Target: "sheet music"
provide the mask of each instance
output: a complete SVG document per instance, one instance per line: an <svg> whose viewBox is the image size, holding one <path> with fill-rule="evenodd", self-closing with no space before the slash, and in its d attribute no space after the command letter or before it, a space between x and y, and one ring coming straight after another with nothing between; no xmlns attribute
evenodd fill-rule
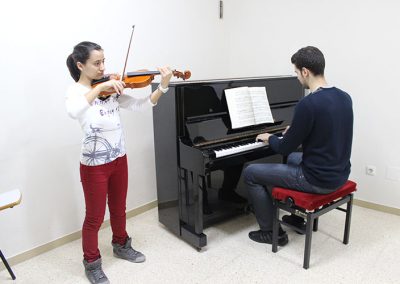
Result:
<svg viewBox="0 0 400 284"><path fill-rule="evenodd" d="M265 87L252 87L247 89L250 95L252 102L253 111L255 120L255 124L268 123L273 123L274 121L271 111Z"/></svg>
<svg viewBox="0 0 400 284"><path fill-rule="evenodd" d="M225 92L226 98L231 120L232 126L233 129L257 124L264 123L273 122L272 114L270 109L267 95L265 87L237 87L239 88L226 89Z"/></svg>

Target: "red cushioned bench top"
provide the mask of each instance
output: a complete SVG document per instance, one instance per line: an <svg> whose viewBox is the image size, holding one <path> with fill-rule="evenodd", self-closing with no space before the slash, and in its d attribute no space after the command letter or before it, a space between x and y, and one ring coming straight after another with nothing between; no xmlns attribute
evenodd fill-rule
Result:
<svg viewBox="0 0 400 284"><path fill-rule="evenodd" d="M296 206L303 208L307 210L314 210L337 199L345 196L355 191L357 185L355 182L348 180L341 188L334 192L329 194L316 194L306 193L298 191L285 188L278 187L274 187L272 193L273 198L277 200L281 200L285 201L289 196L293 199Z"/></svg>

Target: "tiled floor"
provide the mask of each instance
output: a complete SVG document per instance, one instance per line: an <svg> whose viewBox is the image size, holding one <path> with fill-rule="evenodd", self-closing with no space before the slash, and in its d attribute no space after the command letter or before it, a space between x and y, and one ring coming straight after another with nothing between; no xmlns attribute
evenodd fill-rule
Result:
<svg viewBox="0 0 400 284"><path fill-rule="evenodd" d="M353 211L350 242L347 246L342 244L345 213L335 210L320 218L319 231L313 234L310 268L306 271L302 268L304 244L304 237L288 230L289 244L279 250L277 254L271 253L271 246L252 242L247 236L248 232L258 228L253 215L246 215L204 230L208 237L208 245L200 253L195 249L174 235L158 222L157 208L128 220L127 230L133 237L133 246L147 256L146 262L141 264L130 263L113 257L110 243L111 237L110 228L103 229L98 236L103 259L103 269L112 283L250 283L400 283L400 217L355 206ZM84 274L82 263L81 240L70 243L12 267L18 279L14 283L88 283ZM0 271L0 283L13 283L6 270Z"/></svg>

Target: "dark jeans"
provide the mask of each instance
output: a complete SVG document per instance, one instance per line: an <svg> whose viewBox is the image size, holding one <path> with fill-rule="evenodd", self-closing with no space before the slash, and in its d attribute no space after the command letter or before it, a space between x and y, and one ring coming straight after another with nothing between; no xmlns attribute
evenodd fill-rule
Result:
<svg viewBox="0 0 400 284"><path fill-rule="evenodd" d="M274 186L288 188L300 191L321 194L325 194L333 192L336 189L326 189L314 186L306 181L300 164L302 160L302 153L295 152L290 154L287 160L287 164L250 164L244 171L244 178L248 190L250 202L253 206L256 218L259 224L261 230L266 231L272 230L272 221L273 205L271 191Z"/></svg>
<svg viewBox="0 0 400 284"><path fill-rule="evenodd" d="M85 198L86 214L82 230L82 242L84 255L84 259L89 262L97 260L100 256L100 252L98 248L98 232L103 221L106 207L107 199L110 213L110 221L113 234L112 243L124 244L128 235L126 231L126 202L128 183L128 175L127 160L126 155L104 165L92 166L80 165L80 174Z"/></svg>

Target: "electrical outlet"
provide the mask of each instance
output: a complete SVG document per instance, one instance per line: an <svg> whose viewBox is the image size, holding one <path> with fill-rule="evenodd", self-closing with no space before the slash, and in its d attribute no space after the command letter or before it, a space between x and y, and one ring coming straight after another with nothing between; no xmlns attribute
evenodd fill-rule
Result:
<svg viewBox="0 0 400 284"><path fill-rule="evenodd" d="M366 174L368 175L375 176L376 174L376 170L377 172L376 166L368 165L366 167Z"/></svg>

